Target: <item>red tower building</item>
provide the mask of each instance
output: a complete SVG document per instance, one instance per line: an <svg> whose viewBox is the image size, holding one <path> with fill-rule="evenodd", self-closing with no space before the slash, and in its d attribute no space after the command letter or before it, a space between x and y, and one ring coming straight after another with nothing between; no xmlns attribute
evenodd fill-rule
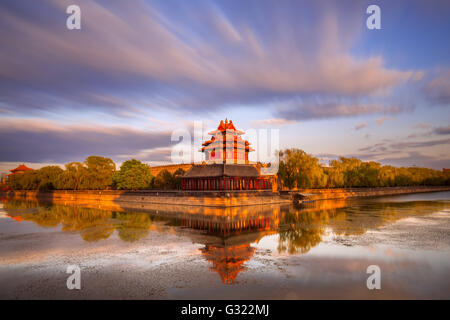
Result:
<svg viewBox="0 0 450 320"><path fill-rule="evenodd" d="M200 151L205 153L206 161L217 163L235 163L248 164L248 153L255 150L250 147L250 143L246 140L242 140L241 136L244 132L236 129L231 119L229 122L226 118L225 122L221 121L217 129L208 133L208 134L212 135L211 139L203 143Z"/></svg>
<svg viewBox="0 0 450 320"><path fill-rule="evenodd" d="M200 165L193 165L181 178L181 188L184 190L212 191L221 190L267 190L272 188L268 178L261 176L259 169L255 165L249 164L248 157L248 153L255 150L250 147L250 143L240 137L244 132L236 129L231 120L226 119L225 122L221 121L217 129L208 133L212 135L211 139L203 143L200 151L205 153L207 163Z"/></svg>

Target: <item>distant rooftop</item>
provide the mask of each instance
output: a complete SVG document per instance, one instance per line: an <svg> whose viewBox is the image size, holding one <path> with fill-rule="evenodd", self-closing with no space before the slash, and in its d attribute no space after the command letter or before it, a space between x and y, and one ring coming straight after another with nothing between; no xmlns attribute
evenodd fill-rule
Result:
<svg viewBox="0 0 450 320"><path fill-rule="evenodd" d="M34 169L28 167L24 164L22 164L20 165L16 168L9 171L13 173L15 172L22 171L29 171Z"/></svg>

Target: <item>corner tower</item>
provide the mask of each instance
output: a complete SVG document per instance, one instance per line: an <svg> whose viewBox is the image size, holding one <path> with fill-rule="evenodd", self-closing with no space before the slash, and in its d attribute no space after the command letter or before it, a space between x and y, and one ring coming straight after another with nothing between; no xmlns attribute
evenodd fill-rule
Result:
<svg viewBox="0 0 450 320"><path fill-rule="evenodd" d="M242 139L241 136L246 133L239 130L234 126L233 122L226 119L224 123L222 119L217 129L208 133L208 134L212 136L210 140L204 142L200 151L205 153L205 160L210 163L249 164L248 153L255 150L250 147L250 143L246 140Z"/></svg>

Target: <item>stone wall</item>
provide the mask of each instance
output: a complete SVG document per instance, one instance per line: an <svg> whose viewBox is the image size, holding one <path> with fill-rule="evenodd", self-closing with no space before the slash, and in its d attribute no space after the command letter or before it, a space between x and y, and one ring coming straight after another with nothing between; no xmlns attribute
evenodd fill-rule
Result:
<svg viewBox="0 0 450 320"><path fill-rule="evenodd" d="M289 195L281 196L270 191L245 191L223 192L180 191L115 191L111 190L97 191L80 191L58 190L50 192L28 191L13 191L1 193L2 195L19 199L27 200L66 201L76 201L80 203L96 201L120 203L164 204L202 206L222 207L269 204L284 203L290 203L291 199Z"/></svg>
<svg viewBox="0 0 450 320"><path fill-rule="evenodd" d="M324 189L302 189L298 191L302 194L307 196L308 199L315 200L340 199L358 197L385 196L390 195L407 194L429 192L446 191L450 191L450 186L413 186L409 187L389 187L367 188L346 188Z"/></svg>
<svg viewBox="0 0 450 320"><path fill-rule="evenodd" d="M200 206L223 207L257 205L284 203L292 203L293 195L300 193L310 200L344 199L348 198L378 196L427 192L446 191L450 191L450 186L444 186L442 187L397 187L375 188L347 188L325 189L303 189L298 191L274 193L268 190L250 191L216 192L204 191L160 191L156 190L134 191L121 191L109 190L99 191L95 190L82 191L60 190L50 192L30 191L14 191L0 192L0 196L9 197L26 200L67 201L75 201L80 203L105 202L120 204L126 203L136 205L163 204Z"/></svg>

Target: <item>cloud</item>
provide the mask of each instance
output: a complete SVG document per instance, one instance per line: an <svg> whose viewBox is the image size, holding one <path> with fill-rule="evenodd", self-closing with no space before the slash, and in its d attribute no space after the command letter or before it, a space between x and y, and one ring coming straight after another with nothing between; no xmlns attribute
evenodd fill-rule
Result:
<svg viewBox="0 0 450 320"><path fill-rule="evenodd" d="M442 105L450 105L450 69L446 69L446 70L439 72L437 76L426 85L425 91L429 99L434 103Z"/></svg>
<svg viewBox="0 0 450 320"><path fill-rule="evenodd" d="M366 147L360 148L357 150L360 151L379 152L383 152L387 150L386 144L388 144L385 142L380 142Z"/></svg>
<svg viewBox="0 0 450 320"><path fill-rule="evenodd" d="M142 161L147 161L153 163L151 164L158 163L171 163L172 161L171 157L172 149L171 147L158 147L160 148L147 149L141 150L134 154L125 154L117 156L118 158L126 160L129 159L134 158L138 159Z"/></svg>
<svg viewBox="0 0 450 320"><path fill-rule="evenodd" d="M384 151L380 149L376 151L358 153L348 154L318 154L313 156L319 157L325 164L331 160L336 160L342 157L350 158L355 157L364 161L375 161L383 164L384 165L391 165L399 167L408 166L415 166L439 169L450 166L450 157L444 156L424 154L420 151L416 150L412 150L404 152L397 152L387 151L387 147Z"/></svg>
<svg viewBox="0 0 450 320"><path fill-rule="evenodd" d="M419 141L398 142L396 142L391 144L390 147L395 150L402 150L412 148L419 148L430 147L440 145L449 145L450 143L450 139L433 139L435 140Z"/></svg>
<svg viewBox="0 0 450 320"><path fill-rule="evenodd" d="M349 102L319 101L312 99L295 99L283 102L278 102L275 113L279 117L284 119L299 120L324 119L335 118L351 117L374 114L397 114L401 112L405 112L412 109L412 107L396 106L388 106L381 104L373 103Z"/></svg>
<svg viewBox="0 0 450 320"><path fill-rule="evenodd" d="M418 123L412 126L414 127L412 128L417 129L427 129L431 128L431 125L426 123Z"/></svg>
<svg viewBox="0 0 450 320"><path fill-rule="evenodd" d="M125 160L119 156L127 154L130 158L144 150L171 146L171 132L148 131L138 130L124 126L103 127L96 125L63 125L48 121L29 119L0 120L0 135L5 138L0 139L0 162L18 161L23 162L38 162L61 163L72 161L83 161L88 155L99 155L113 158L113 160Z"/></svg>
<svg viewBox="0 0 450 320"><path fill-rule="evenodd" d="M431 140L415 141L403 141L399 142L391 140L387 140L375 143L358 149L358 153L346 156L353 156L367 161L372 160L385 164L389 164L399 166L410 166L414 165L439 169L443 167L448 167L450 163L450 159L449 155L438 151L450 147L450 139L429 139ZM434 148L435 149L428 149L429 151L425 152L422 148Z"/></svg>
<svg viewBox="0 0 450 320"><path fill-rule="evenodd" d="M441 135L445 135L450 134L450 126L446 126L448 127L438 127L433 130L434 132L435 133Z"/></svg>
<svg viewBox="0 0 450 320"><path fill-rule="evenodd" d="M257 127L265 127L263 128L272 127L276 127L288 125L297 123L295 121L283 119L281 118L270 118L272 119L253 120L250 122L252 126Z"/></svg>
<svg viewBox="0 0 450 320"><path fill-rule="evenodd" d="M352 43L356 40L353 33L360 19L342 19L341 15L360 16L358 9L344 10L330 7L325 10L320 4L304 4L306 10L301 10L295 2L277 11L268 3L259 3L248 10L211 10L209 5L179 3L183 9L176 16L172 10L164 10L162 2L156 1L151 4L139 0L131 6L120 3L110 3L106 6L96 1L62 1L32 3L23 8L13 1L3 1L0 10L0 27L3 41L9 45L0 47L0 110L20 114L51 112L59 113L69 110L97 109L112 114L138 114L143 110L156 110L161 109L186 112L200 112L239 103L254 104L264 101L301 95L320 94L343 96L365 96L388 92L397 86L421 78L423 73L419 70L398 70L386 67L382 56L356 58L349 54ZM82 6L82 31L68 31L65 27L66 7L74 2ZM292 32L306 28L302 21L309 21L308 32ZM346 107L350 115L355 113L354 107ZM262 12L260 16L247 14L254 11ZM269 29L260 27L271 21ZM318 19L309 19L310 14L316 15ZM296 16L290 15L295 8Z"/></svg>
<svg viewBox="0 0 450 320"><path fill-rule="evenodd" d="M383 117L376 119L375 122L380 126L386 121L390 120L394 120L395 118L383 116Z"/></svg>
<svg viewBox="0 0 450 320"><path fill-rule="evenodd" d="M350 158L355 157L364 161L375 161L383 164L384 165L391 165L399 167L410 166L415 166L431 168L439 170L450 165L450 157L447 155L436 155L424 154L421 150L396 151L388 150L388 148L386 147L381 146L371 151L367 151L368 148L361 148L359 153L345 154L328 154L321 157L330 160L338 159L342 157Z"/></svg>
<svg viewBox="0 0 450 320"><path fill-rule="evenodd" d="M450 163L450 157L443 157L425 154L419 151L410 151L403 156L393 157L392 155L383 157L378 160L382 163L397 166L415 166L433 168L439 170L442 168L448 167Z"/></svg>
<svg viewBox="0 0 450 320"><path fill-rule="evenodd" d="M219 10L220 9L216 9L213 14L211 18L212 21L215 26L220 34L226 39L228 39L230 42L234 43L242 41L242 38L240 34L233 25Z"/></svg>
<svg viewBox="0 0 450 320"><path fill-rule="evenodd" d="M387 151L392 152L400 152L412 148L418 148L431 147L441 145L445 145L450 144L450 139L433 139L435 140L415 141L406 141L398 142L394 141L386 142L380 142L358 149L358 151L379 152L383 152Z"/></svg>
<svg viewBox="0 0 450 320"><path fill-rule="evenodd" d="M418 129L421 131L419 132L415 131L415 132L408 135L407 138L408 139L412 139L429 137L436 133L435 131L429 129L432 127L430 124L424 123L418 123L412 126L413 129Z"/></svg>
<svg viewBox="0 0 450 320"><path fill-rule="evenodd" d="M363 122L359 124L354 127L355 130L360 130L366 127L367 127L367 123L365 122Z"/></svg>

